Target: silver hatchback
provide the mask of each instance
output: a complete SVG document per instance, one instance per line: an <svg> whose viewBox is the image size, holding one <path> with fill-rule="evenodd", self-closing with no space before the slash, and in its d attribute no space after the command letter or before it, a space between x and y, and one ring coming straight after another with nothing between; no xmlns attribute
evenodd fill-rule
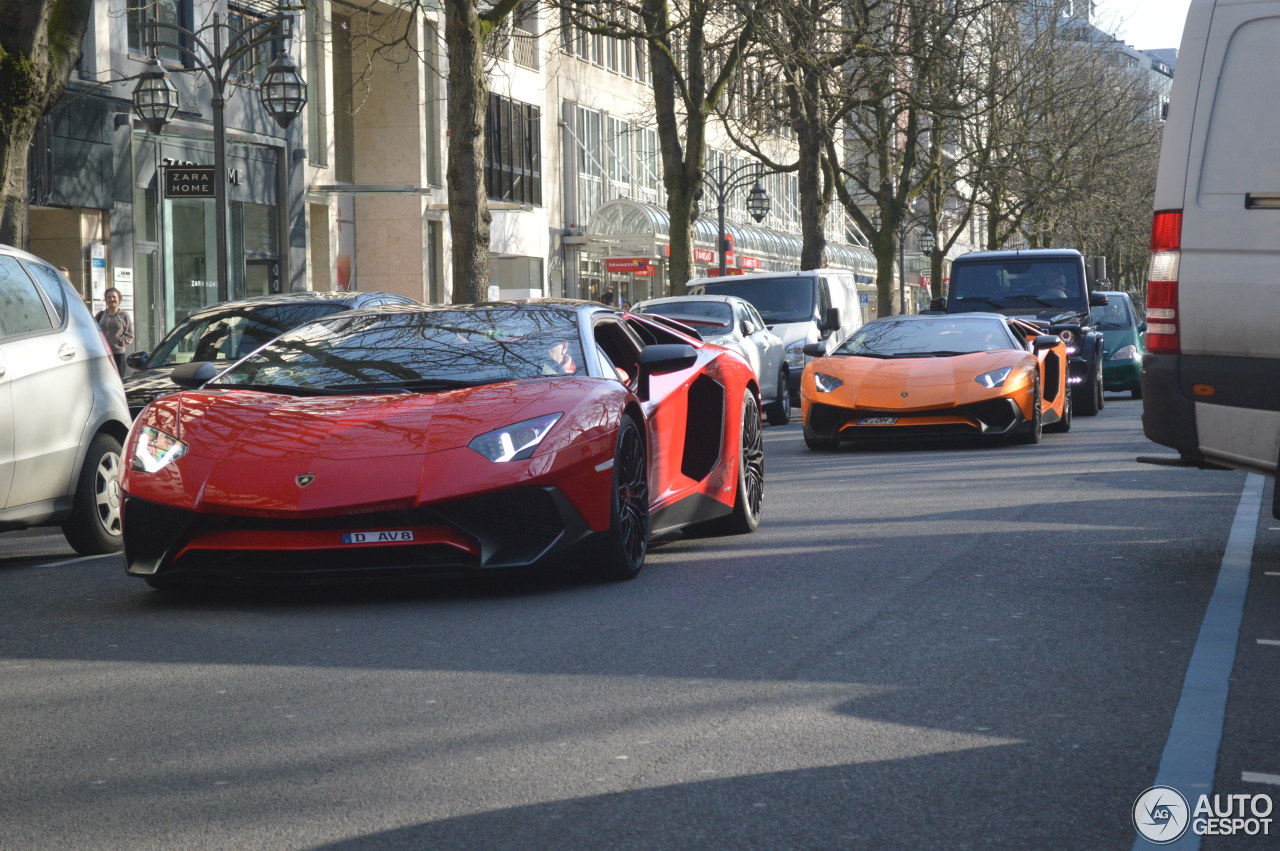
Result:
<svg viewBox="0 0 1280 851"><path fill-rule="evenodd" d="M7 246L0 246L0 532L58 524L74 550L85 555L117 551L122 547L119 484L122 446L131 423L122 386L105 339L80 297L56 269L32 255Z"/></svg>

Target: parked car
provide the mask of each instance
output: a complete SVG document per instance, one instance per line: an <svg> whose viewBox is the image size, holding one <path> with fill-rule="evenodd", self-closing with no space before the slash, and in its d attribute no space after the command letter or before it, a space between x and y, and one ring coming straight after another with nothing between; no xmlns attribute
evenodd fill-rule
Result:
<svg viewBox="0 0 1280 851"><path fill-rule="evenodd" d="M1120 292L1107 292L1108 305L1093 308L1092 312L1096 327L1103 335L1103 385L1106 390L1116 392L1130 391L1134 399L1142 399L1141 384L1141 369L1144 355L1146 323L1140 319L1129 294Z"/></svg>
<svg viewBox="0 0 1280 851"><path fill-rule="evenodd" d="M1073 403L1067 384L1069 354L1065 342L1055 335L1044 334L1035 325L999 314L974 312L962 315L924 315L885 317L864 325L827 356L811 361L802 378L802 412L805 440L810 449L831 450L841 442L872 438L1001 437L1020 443L1039 443L1043 431L1069 431Z"/></svg>
<svg viewBox="0 0 1280 851"><path fill-rule="evenodd" d="M694 278L687 283L687 291L691 294L732 295L742 297L756 307L772 332L783 338L785 358L788 365L793 399L799 395L800 376L810 357L804 353L805 347L815 342L823 342L826 354L863 324L863 314L854 272L842 269L814 269L788 272L765 272L710 278Z"/></svg>
<svg viewBox="0 0 1280 851"><path fill-rule="evenodd" d="M27 253L0 245L0 532L39 526L60 526L69 544L78 552L87 555L117 551L121 546L120 490L121 451L130 423L121 382L106 340L77 292L55 268Z"/></svg>
<svg viewBox="0 0 1280 851"><path fill-rule="evenodd" d="M790 422L793 399L782 339L770 331L754 306L743 298L726 295L703 295L652 299L635 304L634 313L663 315L681 322L697 331L704 341L729 348L739 353L750 363L760 385L762 398L773 400L764 404L769 424L784 425Z"/></svg>
<svg viewBox="0 0 1280 851"><path fill-rule="evenodd" d="M130 412L134 418L156 397L180 389L168 377L175 366L194 360L227 365L250 353L284 332L336 312L385 304L418 304L413 298L384 292L298 292L248 298L220 303L195 311L169 331L151 352L136 352L126 362L137 371L127 377L124 384Z"/></svg>
<svg viewBox="0 0 1280 851"><path fill-rule="evenodd" d="M263 581L348 575L371 576L429 571L521 569L547 563L579 564L601 579L631 579L642 569L650 536L687 526L708 533L747 533L757 528L763 504L763 440L754 374L739 354L676 332L664 324L583 301L534 300L455 307L385 307L331 316L287 333L221 373L210 363L192 362L175 368L172 378L191 390L156 399L134 425L126 451L131 464L124 477L125 561L128 573L159 587L198 581Z"/></svg>

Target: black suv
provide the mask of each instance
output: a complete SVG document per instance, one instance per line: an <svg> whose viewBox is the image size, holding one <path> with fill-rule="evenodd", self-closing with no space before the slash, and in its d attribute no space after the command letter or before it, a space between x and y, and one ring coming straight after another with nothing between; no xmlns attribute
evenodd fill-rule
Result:
<svg viewBox="0 0 1280 851"><path fill-rule="evenodd" d="M1084 256L1077 251L1066 249L999 251L970 253L957 258L952 265L948 297L933 300L930 309L947 313L994 312L1017 317L1043 328L1045 333L1058 335L1067 345L1073 413L1088 416L1095 415L1103 406L1103 336L1095 327L1090 309L1108 304L1106 294L1089 290L1091 282Z"/></svg>

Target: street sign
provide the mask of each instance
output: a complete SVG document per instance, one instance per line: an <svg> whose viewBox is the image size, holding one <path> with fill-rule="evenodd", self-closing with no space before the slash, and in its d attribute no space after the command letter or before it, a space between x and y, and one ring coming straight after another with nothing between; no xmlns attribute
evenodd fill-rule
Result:
<svg viewBox="0 0 1280 851"><path fill-rule="evenodd" d="M216 170L214 166L164 166L164 194L166 198L215 198L214 182Z"/></svg>

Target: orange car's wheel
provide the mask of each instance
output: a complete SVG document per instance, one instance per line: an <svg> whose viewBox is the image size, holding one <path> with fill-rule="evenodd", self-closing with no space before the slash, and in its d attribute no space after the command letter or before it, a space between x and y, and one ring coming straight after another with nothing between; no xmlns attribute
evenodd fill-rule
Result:
<svg viewBox="0 0 1280 851"><path fill-rule="evenodd" d="M1043 423L1042 400L1039 375L1037 374L1033 385L1032 404L1033 413L1030 425L1030 429L1026 432L1015 436L1012 442L1019 444L1036 444L1040 442L1043 431Z"/></svg>
<svg viewBox="0 0 1280 851"><path fill-rule="evenodd" d="M1044 430L1049 432L1058 433L1064 433L1070 431L1072 423L1072 400L1073 396L1070 392L1066 392L1064 396L1063 415L1058 422L1045 426Z"/></svg>
<svg viewBox="0 0 1280 851"><path fill-rule="evenodd" d="M624 417L619 429L614 459L611 493L611 527L602 537L594 567L596 575L606 580L629 580L640 572L646 556L650 525L647 455L641 430L632 418Z"/></svg>
<svg viewBox="0 0 1280 851"><path fill-rule="evenodd" d="M810 450L826 452L833 451L838 447L839 441L833 438L825 438L813 437L806 431L804 435L804 440L806 445Z"/></svg>

